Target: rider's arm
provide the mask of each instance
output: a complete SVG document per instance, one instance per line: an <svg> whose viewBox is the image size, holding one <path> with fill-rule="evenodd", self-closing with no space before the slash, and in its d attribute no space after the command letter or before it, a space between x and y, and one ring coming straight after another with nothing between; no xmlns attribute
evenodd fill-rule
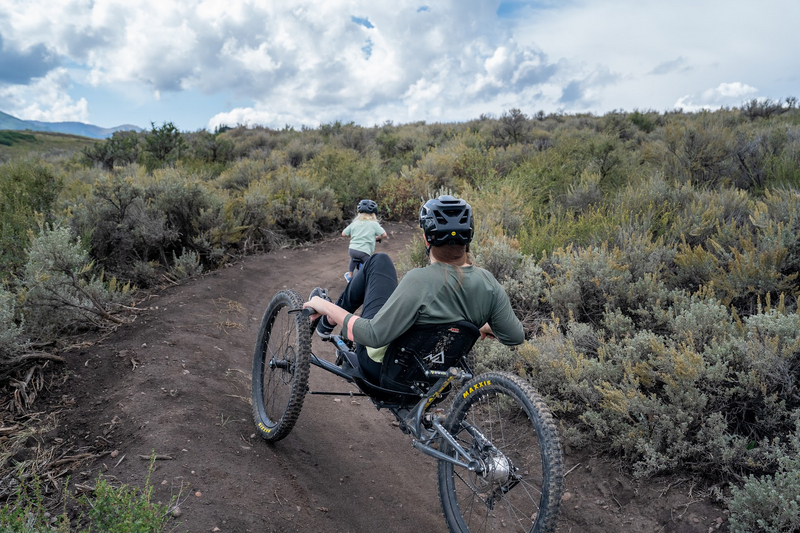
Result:
<svg viewBox="0 0 800 533"><path fill-rule="evenodd" d="M385 346L403 333L415 323L420 311L429 295L424 285L419 281L417 269L409 272L405 275L389 298L374 317L370 319L361 319L354 315L347 316L344 325L348 338L363 345L375 348Z"/></svg>
<svg viewBox="0 0 800 533"><path fill-rule="evenodd" d="M311 316L312 321L320 315L327 315L329 321L336 325L343 324L344 320L348 313L346 310L327 300L325 300L315 295L311 300L303 304L303 308L312 308L317 311L317 314Z"/></svg>
<svg viewBox="0 0 800 533"><path fill-rule="evenodd" d="M487 325L492 335L505 345L517 345L522 343L525 339L523 326L514 313L507 295L498 282L492 309Z"/></svg>
<svg viewBox="0 0 800 533"><path fill-rule="evenodd" d="M494 334L491 327L487 322L486 324L485 324L481 327L479 331L480 331L481 339L490 338L495 338Z"/></svg>

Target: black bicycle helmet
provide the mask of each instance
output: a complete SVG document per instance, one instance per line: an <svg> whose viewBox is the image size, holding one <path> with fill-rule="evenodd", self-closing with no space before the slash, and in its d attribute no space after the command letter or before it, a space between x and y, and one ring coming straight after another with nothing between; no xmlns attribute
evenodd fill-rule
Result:
<svg viewBox="0 0 800 533"><path fill-rule="evenodd" d="M358 203L357 210L358 213L364 213L373 214L377 213L377 203L370 199L363 199Z"/></svg>
<svg viewBox="0 0 800 533"><path fill-rule="evenodd" d="M419 215L419 223L424 232L426 241L433 246L440 246L446 244L469 244L473 238L474 228L471 207L467 202L461 199L457 199L450 195L443 195L438 198L429 200L422 206Z"/></svg>

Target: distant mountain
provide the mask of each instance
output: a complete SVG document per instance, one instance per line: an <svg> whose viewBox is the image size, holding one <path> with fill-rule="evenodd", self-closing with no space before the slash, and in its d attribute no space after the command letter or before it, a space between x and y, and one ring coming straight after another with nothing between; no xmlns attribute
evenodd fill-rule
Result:
<svg viewBox="0 0 800 533"><path fill-rule="evenodd" d="M103 128L98 126L77 122L52 122L30 121L22 120L0 111L0 130L11 130L24 131L24 130L53 132L70 134L99 139L110 137L115 131L142 131L142 128L133 125L127 124L110 128Z"/></svg>

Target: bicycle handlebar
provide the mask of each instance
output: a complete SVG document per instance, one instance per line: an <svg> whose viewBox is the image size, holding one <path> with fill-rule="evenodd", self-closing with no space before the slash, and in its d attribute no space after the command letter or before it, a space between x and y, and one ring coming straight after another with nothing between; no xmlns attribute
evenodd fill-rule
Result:
<svg viewBox="0 0 800 533"><path fill-rule="evenodd" d="M308 317L314 314L318 314L316 310L310 307L306 308L300 308L292 309L287 312L292 313L301 313L303 316Z"/></svg>

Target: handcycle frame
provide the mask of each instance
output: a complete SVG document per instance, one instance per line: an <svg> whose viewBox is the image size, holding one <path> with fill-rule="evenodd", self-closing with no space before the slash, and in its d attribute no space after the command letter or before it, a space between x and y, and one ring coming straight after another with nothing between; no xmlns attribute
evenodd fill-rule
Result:
<svg viewBox="0 0 800 533"><path fill-rule="evenodd" d="M336 347L337 365L321 358L310 352L310 363L337 376L359 388L360 393L349 393L318 391L307 391L313 395L333 395L364 396L369 397L377 409L386 408L398 419L401 431L412 436L412 446L422 452L438 460L446 461L480 474L484 469L483 463L462 447L458 442L443 426L444 416L427 412L449 386L452 390L473 378L472 374L456 367L451 367L446 371L430 370L418 357L414 357L415 363L421 366L426 378L438 378L426 394L413 395L408 393L386 389L371 383L364 377L359 365L357 356L340 335L331 335L327 342L331 342ZM456 456L452 457L441 452L432 446L438 436L447 441L456 452ZM467 425L466 429L477 441L488 442L478 429ZM392 396L409 398L409 404L390 402ZM297 309L289 312L301 312L307 316L311 314L307 309ZM410 402L415 397L420 398L415 404ZM425 427L426 423L434 429L430 430ZM459 460L462 456L465 461Z"/></svg>

